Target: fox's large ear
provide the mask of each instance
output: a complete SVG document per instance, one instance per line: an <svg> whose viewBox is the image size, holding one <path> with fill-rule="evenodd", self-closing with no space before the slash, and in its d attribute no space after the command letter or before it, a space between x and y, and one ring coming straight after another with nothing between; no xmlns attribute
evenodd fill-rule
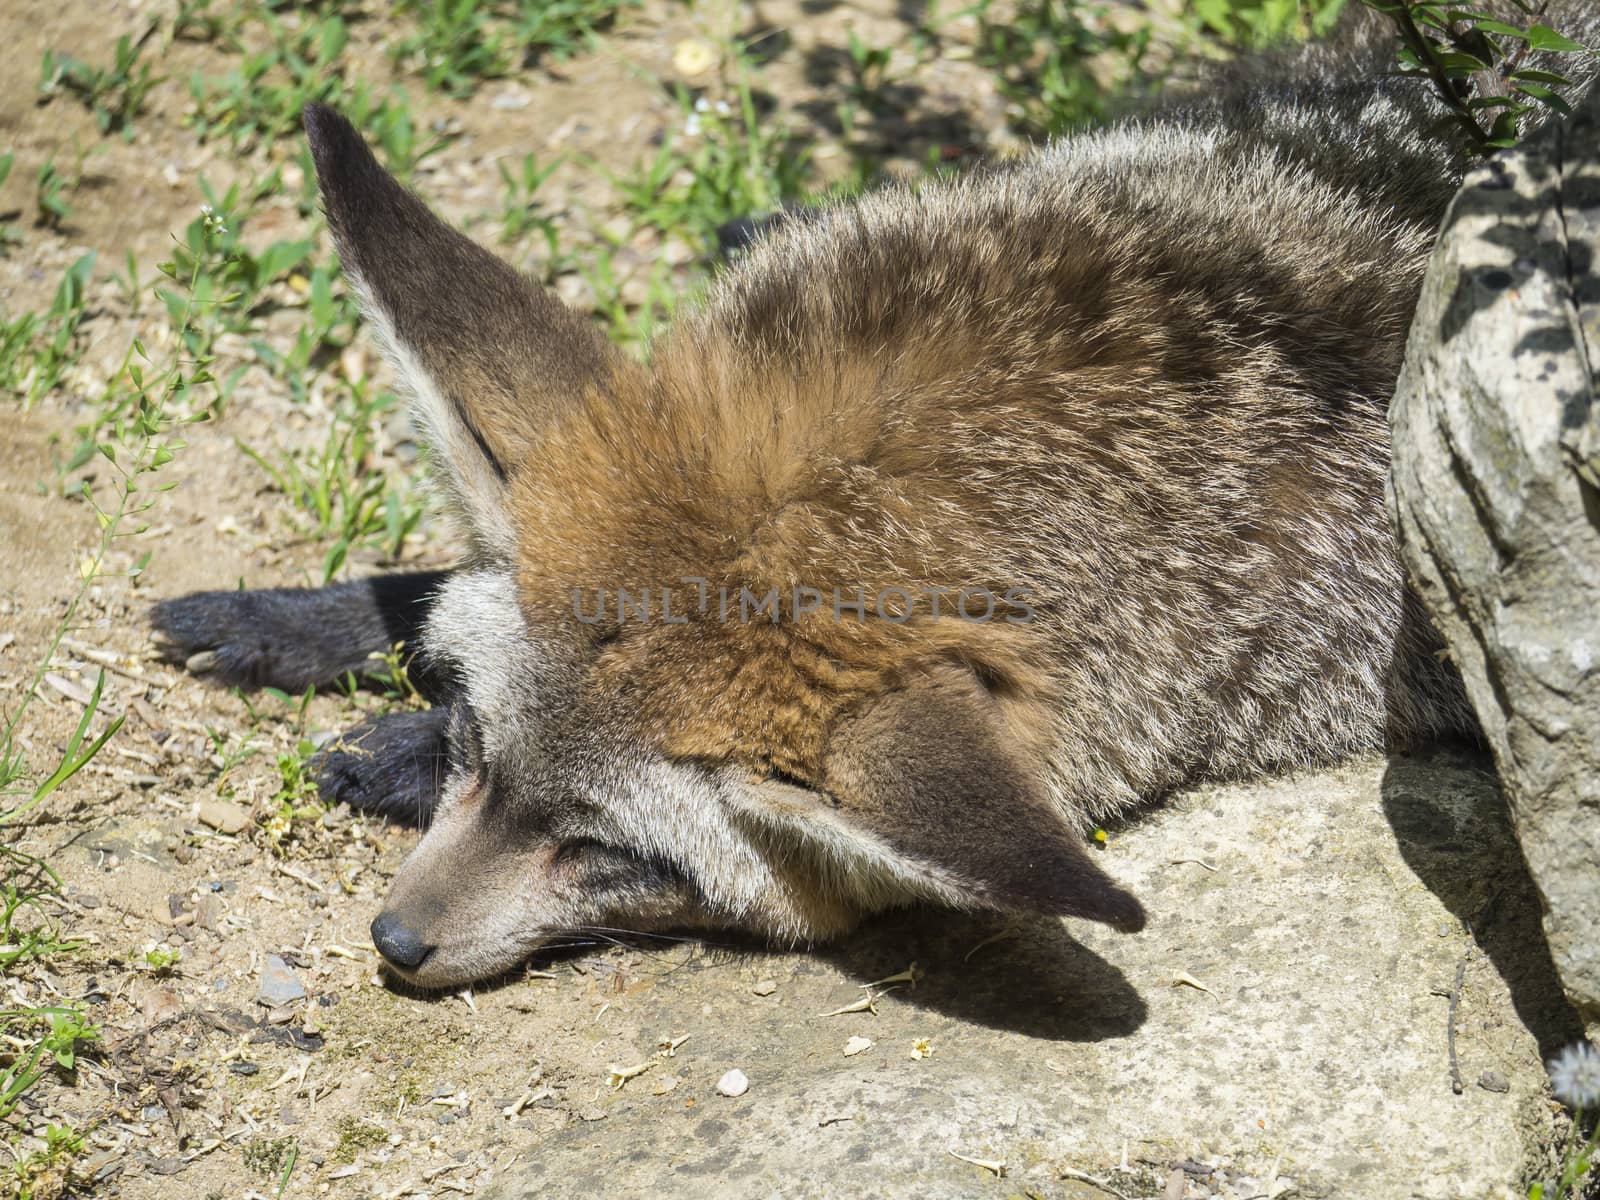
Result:
<svg viewBox="0 0 1600 1200"><path fill-rule="evenodd" d="M329 109L312 104L303 118L328 219L347 276L414 394L417 420L447 470L448 482L479 550L501 558L510 555L512 538L502 491L544 427L549 414L608 373L612 351L596 329L493 255L443 222L381 167L352 124Z"/></svg>
<svg viewBox="0 0 1600 1200"><path fill-rule="evenodd" d="M923 873L935 890L971 906L1093 919L1130 932L1142 929L1146 918L1140 903L1095 864L1085 844L1050 802L1021 742L1004 725L997 701L969 669L951 666L927 672L844 717L829 737L822 784L836 819L886 847L898 859L897 868Z"/></svg>

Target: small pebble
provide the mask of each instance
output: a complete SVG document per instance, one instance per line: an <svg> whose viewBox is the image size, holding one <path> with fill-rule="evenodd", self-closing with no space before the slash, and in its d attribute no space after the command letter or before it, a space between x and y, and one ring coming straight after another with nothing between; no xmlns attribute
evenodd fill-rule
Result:
<svg viewBox="0 0 1600 1200"><path fill-rule="evenodd" d="M720 1078L715 1089L724 1096L733 1097L741 1096L747 1092L749 1087L749 1081L744 1072L736 1068L728 1071Z"/></svg>
<svg viewBox="0 0 1600 1200"><path fill-rule="evenodd" d="M221 833L230 835L240 833L249 823L249 812L242 806L228 802L211 800L199 803L198 816L201 822Z"/></svg>
<svg viewBox="0 0 1600 1200"><path fill-rule="evenodd" d="M763 979L755 984L752 990L755 995L764 997L772 994L777 990L777 985L775 981L771 979Z"/></svg>
<svg viewBox="0 0 1600 1200"><path fill-rule="evenodd" d="M176 992L168 988L153 988L146 992L141 1001L141 1013L147 1026L159 1024L176 1017L182 1010L182 1004Z"/></svg>
<svg viewBox="0 0 1600 1200"><path fill-rule="evenodd" d="M853 1036L846 1043L843 1049L844 1056L852 1057L870 1048L874 1044L871 1039L857 1036Z"/></svg>
<svg viewBox="0 0 1600 1200"><path fill-rule="evenodd" d="M275 1009L306 999L305 988L295 973L282 958L276 955L268 955L260 972L257 993L258 1002Z"/></svg>
<svg viewBox="0 0 1600 1200"><path fill-rule="evenodd" d="M1509 1091L1509 1081L1502 1073L1492 1070L1485 1070L1478 1079L1478 1086L1484 1090L1494 1093L1505 1093Z"/></svg>
<svg viewBox="0 0 1600 1200"><path fill-rule="evenodd" d="M214 894L207 894L199 898L196 905L196 923L206 930L214 932L219 931L223 912L223 907L220 898Z"/></svg>

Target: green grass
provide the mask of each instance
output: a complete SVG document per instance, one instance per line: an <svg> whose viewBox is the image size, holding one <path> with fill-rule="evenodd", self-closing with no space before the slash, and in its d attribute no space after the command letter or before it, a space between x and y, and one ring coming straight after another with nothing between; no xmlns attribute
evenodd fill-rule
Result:
<svg viewBox="0 0 1600 1200"><path fill-rule="evenodd" d="M172 484L161 481L160 471L182 447L174 401L212 383L207 359L184 357L182 333L194 310L191 302L176 325L178 351L156 368L140 342L131 344L122 369L109 386L117 415L103 423L95 450L107 464L108 482L80 493L95 515L99 532L42 657L0 730L0 947L0 966L11 978L25 978L29 969L49 967L82 947L51 915L63 883L48 861L22 848L26 834L50 797L91 762L120 728L122 717L106 718L100 711L106 676L100 673L72 733L41 766L30 762L25 745L51 742L26 730L40 687L64 637L74 629L88 591L109 572L110 553L148 530L147 516ZM0 1033L12 1050L0 1066L0 1120L15 1112L34 1087L53 1072L69 1078L80 1055L98 1044L100 1033L78 1001L0 1009ZM54 338L70 339L82 309L82 296L95 260L87 254L68 272L50 312L29 322L28 336L6 344L33 357L29 396L44 395L37 376L39 355L60 355ZM79 1133L65 1126L50 1126L41 1146L22 1143L22 1127L7 1124L6 1138L14 1159L10 1171L16 1193L28 1196L43 1175L55 1171L82 1148ZM125 574L136 577L148 565L149 552L135 558ZM199 271L180 282L191 296ZM3 368L14 376L17 365L8 359Z"/></svg>
<svg viewBox="0 0 1600 1200"><path fill-rule="evenodd" d="M0 214L0 256L8 254L11 248L22 241L22 234L10 221L11 213ZM3 187L11 172L15 158L14 152L0 153L0 187Z"/></svg>
<svg viewBox="0 0 1600 1200"><path fill-rule="evenodd" d="M86 291L96 258L93 250L80 256L64 274L48 309L42 314L24 312L13 318L0 317L0 389L21 395L25 409L58 386L66 372L79 360L83 347L80 329L86 313Z"/></svg>
<svg viewBox="0 0 1600 1200"><path fill-rule="evenodd" d="M497 169L503 185L501 207L498 219L500 243L507 245L519 243L536 232L544 243L544 258L550 269L560 260L559 237L555 221L545 213L537 194L561 162L559 158L542 164L532 152L524 155L514 164L504 158L498 162Z"/></svg>
<svg viewBox="0 0 1600 1200"><path fill-rule="evenodd" d="M153 75L150 63L139 61L144 48L157 27L152 24L143 36L135 40L123 35L117 42L112 63L105 67L97 67L71 55L48 49L44 52L37 91L43 103L65 94L74 97L93 113L101 134L117 134L128 140L132 139L135 118L142 113L148 93L165 77Z"/></svg>
<svg viewBox="0 0 1600 1200"><path fill-rule="evenodd" d="M483 82L505 77L544 57L560 61L593 44L598 32L612 23L620 11L638 6L636 0L505 0L490 4L479 0L397 0L396 11L412 19L414 29L395 43L390 53L397 63L417 71L429 87L460 99L472 95Z"/></svg>
<svg viewBox="0 0 1600 1200"><path fill-rule="evenodd" d="M718 102L692 96L686 88L675 89L681 123L667 134L659 151L634 172L614 180L623 208L636 226L648 226L664 234L676 236L707 252L715 250L717 228L737 218L774 211L809 195L814 182L809 146L783 123L766 118L758 110L748 77L742 72L730 88L729 100Z"/></svg>
<svg viewBox="0 0 1600 1200"><path fill-rule="evenodd" d="M1008 100L1012 126L1027 137L1042 138L1102 122L1131 97L1150 91L1158 82L1146 63L1153 31L1147 25L1128 29L1112 24L1108 5L1072 3L1068 0L1044 0L1003 7L990 0L980 0L971 8L978 21L979 37L976 60L990 71L1002 96Z"/></svg>
<svg viewBox="0 0 1600 1200"><path fill-rule="evenodd" d="M350 34L345 18L337 11L292 23L265 7L250 6L225 26L242 49L234 66L219 75L195 75L188 84L194 109L187 119L202 141L220 140L242 151L299 134L302 109L311 102L336 106L368 135L388 167L402 178L409 178L420 162L447 144L447 137L420 134L403 91L397 87L381 98L365 81L352 81L346 53ZM313 173L304 171L309 186Z"/></svg>
<svg viewBox="0 0 1600 1200"><path fill-rule="evenodd" d="M37 213L36 224L42 227L59 231L71 215L72 207L65 197L69 187L69 181L56 166L54 155L50 155L41 165L36 177L35 204Z"/></svg>
<svg viewBox="0 0 1600 1200"><path fill-rule="evenodd" d="M265 473L274 488L288 499L296 511L295 532L314 541L329 543L323 559L321 582L328 582L340 571L352 549L363 546L376 549L391 561L399 559L405 538L419 527L423 512L420 492L392 461L385 466L375 461L383 445L382 428L385 420L398 406L398 397L363 380L347 384L334 410L323 442L309 449L266 455L240 442L239 449Z"/></svg>

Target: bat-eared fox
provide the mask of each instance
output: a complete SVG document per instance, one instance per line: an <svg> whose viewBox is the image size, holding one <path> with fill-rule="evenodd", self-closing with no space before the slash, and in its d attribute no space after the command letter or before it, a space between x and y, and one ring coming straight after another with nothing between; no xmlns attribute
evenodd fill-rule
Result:
<svg viewBox="0 0 1600 1200"><path fill-rule="evenodd" d="M415 650L414 675L434 705L356 730L322 758L323 795L427 825L371 929L393 971L421 986L449 987L506 971L552 940L603 930L741 930L788 945L841 935L869 913L914 903L1078 917L1136 932L1147 913L1086 847L1090 824L1199 780L1245 777L1475 729L1462 689L1402 576L1385 511L1387 409L1430 245L1462 169L1435 128L1443 111L1424 83L1385 74L1393 46L1360 31L1187 101L950 182L890 187L772 223L654 343L644 364L613 349L599 330L433 214L381 168L352 125L325 107L304 114L326 212L348 280L406 384L470 549L459 569L297 589L207 592L161 603L152 618L165 649L231 683L298 690L365 670L397 641Z"/></svg>

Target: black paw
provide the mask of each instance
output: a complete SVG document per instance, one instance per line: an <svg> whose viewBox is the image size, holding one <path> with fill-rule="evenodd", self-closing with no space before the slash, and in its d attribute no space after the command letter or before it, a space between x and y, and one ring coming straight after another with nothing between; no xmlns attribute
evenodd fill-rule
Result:
<svg viewBox="0 0 1600 1200"><path fill-rule="evenodd" d="M398 643L416 651L426 616L445 573L419 572L377 577L315 589L291 588L201 592L157 604L149 615L156 643L167 660L181 663L192 672L212 675L229 686L272 686L293 692L343 679L348 674L366 676L382 666L382 656ZM419 668L412 681L430 697L447 687L448 681Z"/></svg>
<svg viewBox="0 0 1600 1200"><path fill-rule="evenodd" d="M320 795L329 802L344 802L361 811L382 815L401 823L421 827L429 824L447 769L448 708L438 707L423 711L392 714L348 732L313 759Z"/></svg>
<svg viewBox="0 0 1600 1200"><path fill-rule="evenodd" d="M324 677L306 657L306 629L296 629L270 593L251 591L212 591L160 602L151 611L152 641L165 660L178 663L194 674L207 674L228 685L250 687L269 685L296 692Z"/></svg>

